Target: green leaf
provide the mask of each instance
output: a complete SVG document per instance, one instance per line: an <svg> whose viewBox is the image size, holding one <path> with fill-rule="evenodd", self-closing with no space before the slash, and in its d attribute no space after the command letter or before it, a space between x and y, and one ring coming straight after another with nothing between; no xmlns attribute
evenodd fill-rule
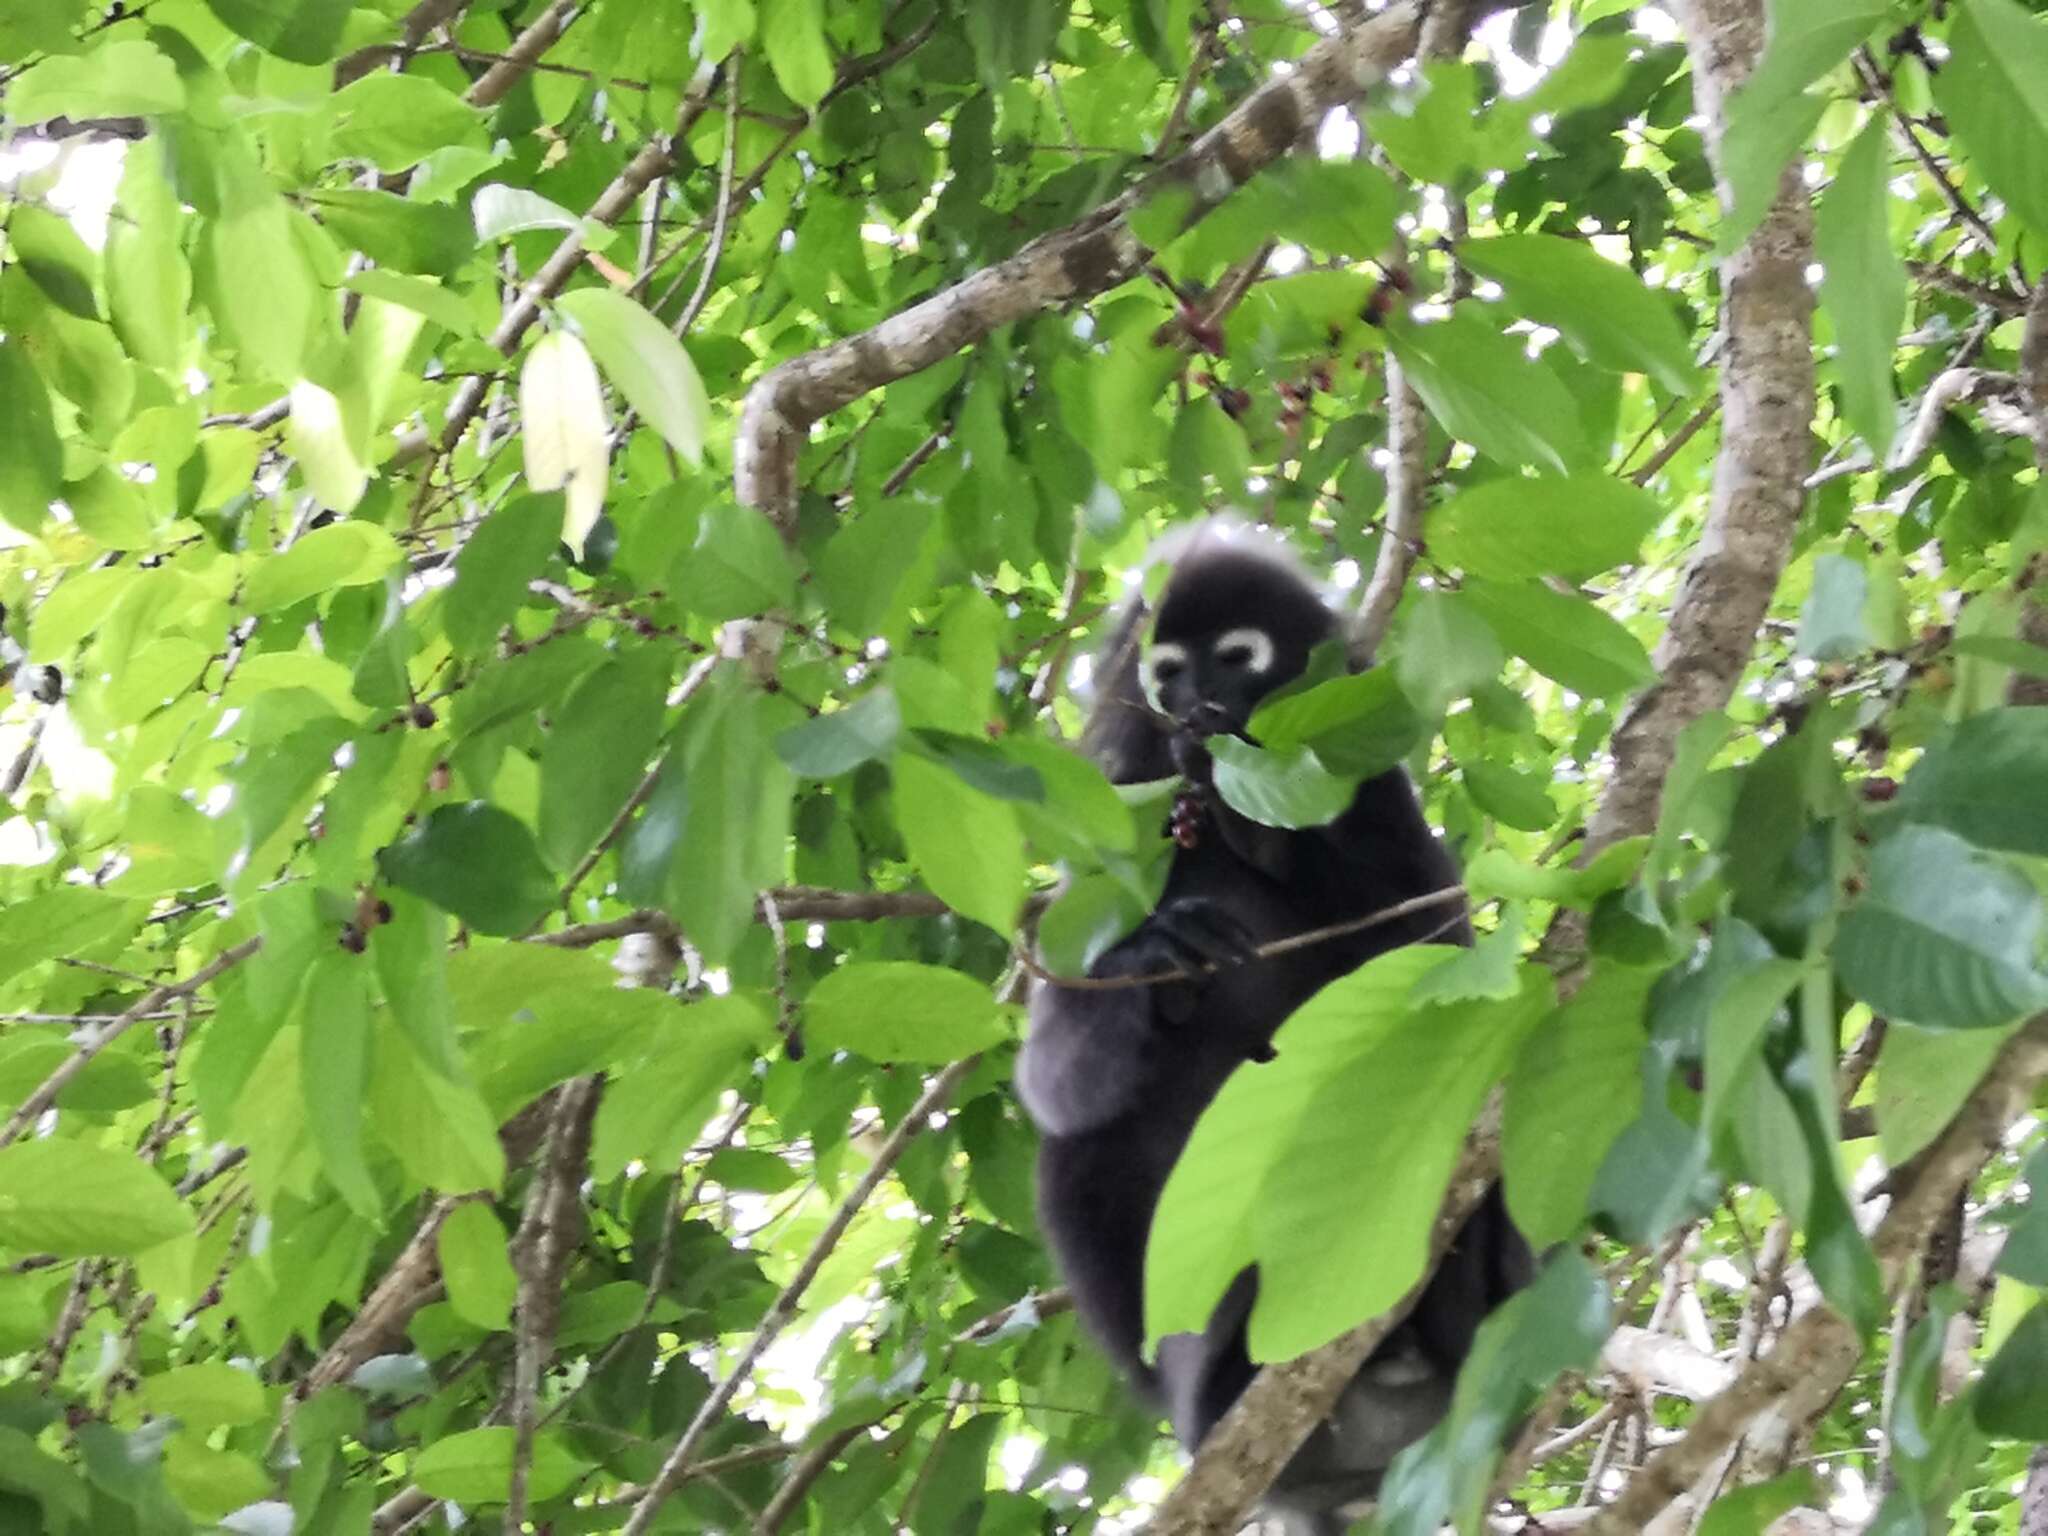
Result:
<svg viewBox="0 0 2048 1536"><path fill-rule="evenodd" d="M189 1429L248 1425L262 1420L268 1412L265 1388L255 1373L219 1360L177 1366L144 1378L138 1392L152 1413L178 1418Z"/></svg>
<svg viewBox="0 0 2048 1536"><path fill-rule="evenodd" d="M557 330L545 335L530 349L520 374L519 396L523 428L520 434L528 487L539 492L562 490L566 492L566 514L561 537L579 560L590 531L603 509L609 472L608 424L599 377L586 347L574 334Z"/></svg>
<svg viewBox="0 0 2048 1536"><path fill-rule="evenodd" d="M191 328L192 272L180 239L186 218L167 177L162 146L152 139L128 148L116 208L109 218L104 253L104 276L111 322L124 347L137 360L162 369L177 365Z"/></svg>
<svg viewBox="0 0 2048 1536"><path fill-rule="evenodd" d="M986 985L957 971L911 962L873 962L842 964L815 987L804 1005L805 1038L828 1048L854 1051L877 1062L949 1063L992 1047L1010 1036L1003 1014Z"/></svg>
<svg viewBox="0 0 2048 1536"><path fill-rule="evenodd" d="M1231 1077L1199 1122L1163 1193L1147 1250L1145 1312L1149 1336L1201 1327L1226 1287L1249 1261L1260 1264L1260 1298L1251 1323L1251 1353L1261 1360L1297 1355L1392 1303L1422 1271L1429 1229L1458 1150L1486 1091L1549 1006L1548 978L1530 968L1521 992L1507 1002L1473 1001L1416 1011L1408 1000L1413 983L1452 952L1444 946L1410 946L1382 956L1326 987L1288 1019L1275 1040L1276 1060ZM1339 1179L1346 1188L1373 1191L1370 1218L1336 1230L1328 1220L1328 1191Z"/></svg>
<svg viewBox="0 0 2048 1536"><path fill-rule="evenodd" d="M552 229L582 233L591 243L601 244L606 234L602 227L585 221L582 217L531 190L492 182L477 190L472 205L472 215L479 240L497 239L536 229Z"/></svg>
<svg viewBox="0 0 2048 1536"><path fill-rule="evenodd" d="M293 228L293 214L277 196L250 197L246 205L207 223L202 291L210 310L251 371L285 383L301 375L322 299ZM252 270L264 274L260 285L246 280Z"/></svg>
<svg viewBox="0 0 2048 1536"><path fill-rule="evenodd" d="M1875 113L1850 147L1819 206L1816 221L1816 252L1824 270L1819 294L1836 331L1835 365L1845 416L1881 463L1889 452L1896 428L1897 410L1893 393L1893 357L1906 310L1906 273L1889 237L1889 125L1883 113Z"/></svg>
<svg viewBox="0 0 2048 1536"><path fill-rule="evenodd" d="M1053 0L1020 0L1014 4L971 8L965 13L966 33L976 59L982 80L992 93L1001 91L1012 79L1031 75L1045 62L1066 10L1065 3L1055 4ZM764 4L762 27L764 35L771 33L773 11Z"/></svg>
<svg viewBox="0 0 2048 1536"><path fill-rule="evenodd" d="M1203 1329L1221 1297L1256 1252L1258 1219L1267 1203L1265 1186L1293 1154L1291 1132L1322 1085L1409 1015L1409 993L1418 979L1456 952L1450 945L1416 945L1390 951L1320 991L1281 1026L1289 1045L1255 1072L1236 1072L1204 1112L1163 1190L1148 1240L1143 1311L1148 1342L1170 1333Z"/></svg>
<svg viewBox="0 0 2048 1536"><path fill-rule="evenodd" d="M1357 779L1331 773L1307 747L1276 753L1236 737L1218 736L1209 739L1216 790L1233 810L1263 825L1295 829L1327 825L1348 807L1357 792Z"/></svg>
<svg viewBox="0 0 2048 1536"><path fill-rule="evenodd" d="M129 116L150 116L181 112L187 106L184 86L171 59L152 44L127 34L111 35L96 48L84 53L47 57L20 74L8 87L6 105L9 122L24 127L62 116L76 120Z"/></svg>
<svg viewBox="0 0 2048 1536"><path fill-rule="evenodd" d="M1907 777L1896 802L1898 815L1918 823L1945 828L1982 848L2048 857L2048 801L2041 789L2048 781L2048 706L1996 708L1967 718L1950 735L1930 746Z"/></svg>
<svg viewBox="0 0 2048 1536"><path fill-rule="evenodd" d="M1587 457L1576 404L1553 373L1539 360L1528 358L1518 338L1505 337L1486 317L1483 308L1467 303L1444 320L1431 324L1389 323L1386 335L1408 378L1444 430L1503 464L1567 472Z"/></svg>
<svg viewBox="0 0 2048 1536"><path fill-rule="evenodd" d="M456 293L427 279L378 266L352 275L344 285L351 290L408 309L429 319L458 338L474 336L478 329L475 319Z"/></svg>
<svg viewBox="0 0 2048 1536"><path fill-rule="evenodd" d="M1880 1013L1932 1029L1997 1027L2048 1006L2048 977L2039 968L2042 898L2021 875L1983 856L1949 832L1932 827L1906 825L1879 845L1871 859L1866 893L1841 919L1834 955L1836 972L1848 991Z"/></svg>
<svg viewBox="0 0 2048 1536"><path fill-rule="evenodd" d="M1885 18L1888 9L1882 0L1768 0L1766 41L1761 59L1730 105L1731 115L1737 118L1799 94L1841 63Z"/></svg>
<svg viewBox="0 0 2048 1536"><path fill-rule="evenodd" d="M62 1258L129 1257L194 1231L191 1212L156 1171L127 1152L77 1140L50 1138L17 1142L0 1150L0 1246L20 1255L48 1252Z"/></svg>
<svg viewBox="0 0 2048 1536"><path fill-rule="evenodd" d="M2039 234L2048 235L2048 84L2048 27L2012 0L1964 0L1948 33L1949 57L1934 79L1934 99L1969 153L1971 164L2018 218Z"/></svg>
<svg viewBox="0 0 2048 1536"><path fill-rule="evenodd" d="M383 269L442 277L456 270L477 246L469 219L457 208L407 199L385 191L357 188L321 188L308 193L308 202L319 211L321 224L338 239L379 263L379 268L352 275L347 286L420 309L416 290L395 290L387 280L396 275ZM473 334L479 326L454 294L439 289L445 299L436 310L425 311L459 335Z"/></svg>
<svg viewBox="0 0 2048 1536"><path fill-rule="evenodd" d="M469 1504L501 1504L507 1499L517 1435L511 1426L488 1426L456 1433L440 1439L420 1453L411 1468L415 1482L434 1497ZM537 1502L555 1498L572 1488L588 1467L555 1433L543 1431L534 1438L527 1480L528 1496Z"/></svg>
<svg viewBox="0 0 2048 1536"><path fill-rule="evenodd" d="M475 656L490 646L524 601L529 582L543 573L561 538L565 503L559 492L518 497L491 512L470 536L457 558L455 576L443 607L443 622L451 645L462 655Z"/></svg>
<svg viewBox="0 0 2048 1536"><path fill-rule="evenodd" d="M594 1134L591 1168L600 1179L614 1178L636 1158L655 1168L671 1169L696 1138L722 1091L743 1079L759 1052L776 1038L773 1023L754 998L734 993L699 998L689 1005L675 1031L662 1033L657 1049L614 1074L599 1109Z"/></svg>
<svg viewBox="0 0 2048 1536"><path fill-rule="evenodd" d="M705 509L699 522L693 547L678 558L670 582L671 594L692 613L713 623L786 608L794 598L795 578L788 551L768 520L757 511L722 500Z"/></svg>
<svg viewBox="0 0 2048 1536"><path fill-rule="evenodd" d="M1771 1529L1777 1518L1802 1505L1825 1502L1825 1494L1817 1487L1813 1472L1802 1469L1750 1487L1740 1488L1716 1498L1698 1527L1698 1536L1753 1536Z"/></svg>
<svg viewBox="0 0 2048 1536"><path fill-rule="evenodd" d="M457 1206L442 1225L435 1241L450 1305L467 1323L496 1332L509 1326L511 1310L517 1291L517 1277L508 1256L509 1242L504 1228L487 1202L473 1201Z"/></svg>
<svg viewBox="0 0 2048 1536"><path fill-rule="evenodd" d="M1584 1220L1596 1176L1613 1142L1636 1117L1641 1098L1640 1052L1646 1037L1644 1013L1653 971L1603 963L1570 1001L1544 1018L1519 1053L1507 1079L1502 1128L1502 1166L1507 1205L1516 1225L1537 1248L1572 1237Z"/></svg>
<svg viewBox="0 0 2048 1536"><path fill-rule="evenodd" d="M414 1186L451 1194L500 1188L505 1176L505 1157L496 1133L497 1119L476 1088L452 1080L430 1065L396 1029L382 1029L376 1042L367 1110L379 1138L388 1147Z"/></svg>
<svg viewBox="0 0 2048 1536"><path fill-rule="evenodd" d="M47 519L49 503L59 495L62 482L62 445L56 433L48 391L21 345L0 346L0 418L8 422L9 443L6 453L0 453L0 518L24 533L35 534Z"/></svg>
<svg viewBox="0 0 2048 1536"><path fill-rule="evenodd" d="M1487 761L1461 763L1460 772L1479 809L1514 829L1533 832L1548 830L1557 820L1559 809L1546 790L1546 781L1538 774L1526 773L1502 763Z"/></svg>
<svg viewBox="0 0 2048 1536"><path fill-rule="evenodd" d="M1336 677L1299 691L1274 695L1257 708L1248 725L1248 734L1271 754L1283 755L1304 746L1335 775L1357 779L1375 776L1400 762L1426 735L1426 726L1402 692L1396 675L1386 668Z"/></svg>
<svg viewBox="0 0 2048 1536"><path fill-rule="evenodd" d="M777 82L792 101L807 109L816 107L833 84L837 74L825 34L825 0L759 0L759 35Z"/></svg>
<svg viewBox="0 0 2048 1536"><path fill-rule="evenodd" d="M344 951L334 951L322 958L308 984L300 1054L301 1084L309 1126L326 1177L356 1214L373 1220L382 1214L383 1201L365 1163L362 1145L362 1110L370 1074L371 1020L367 962Z"/></svg>
<svg viewBox="0 0 2048 1536"><path fill-rule="evenodd" d="M1646 837L1633 837L1611 844L1585 865L1536 867L1523 864L1503 848L1486 848L1466 869L1466 883L1475 900L1482 900L1497 895L1517 899L1549 901L1584 907L1603 894L1628 884L1640 865L1651 841Z"/></svg>
<svg viewBox="0 0 2048 1536"><path fill-rule="evenodd" d="M304 534L285 551L261 561L251 573L244 588L243 600L251 612L264 613L288 607L336 588L378 582L404 558L392 535L373 523L351 520L333 523Z"/></svg>
<svg viewBox="0 0 2048 1536"><path fill-rule="evenodd" d="M1602 257L1585 241L1544 234L1517 234L1460 242L1458 257L1476 273L1500 283L1509 305L1524 317L1556 329L1591 362L1614 371L1646 373L1671 393L1686 394L1697 388L1698 376L1687 335L1672 304L1627 268Z"/></svg>
<svg viewBox="0 0 2048 1536"><path fill-rule="evenodd" d="M359 456L342 413L341 402L327 390L303 378L292 385L289 396L292 410L286 420L286 442L298 465L307 488L320 506L343 514L354 509L368 485L369 468Z"/></svg>
<svg viewBox="0 0 2048 1536"><path fill-rule="evenodd" d="M1548 1257L1532 1284L1502 1304L1482 1323L1460 1368L1448 1412L1423 1440L1403 1450L1390 1467L1377 1497L1372 1527L1377 1536L1433 1536L1450 1522L1459 1530L1481 1530L1490 1484L1518 1420L1523 1420L1558 1376L1591 1368L1614 1325L1606 1285L1598 1270L1569 1248Z"/></svg>
<svg viewBox="0 0 2048 1536"><path fill-rule="evenodd" d="M2048 1440L2048 1303L2038 1303L2019 1322L1986 1369L1973 1398L1976 1421L1989 1433L2024 1441Z"/></svg>
<svg viewBox="0 0 2048 1536"><path fill-rule="evenodd" d="M1721 150L1725 213L1716 237L1715 254L1722 257L1735 250L1759 227L1777 195L1787 166L1810 140L1828 104L1822 96L1796 93L1770 101L1748 100L1739 91L1730 107L1730 119Z"/></svg>
<svg viewBox="0 0 2048 1536"><path fill-rule="evenodd" d="M1348 1026L1367 1045L1338 1068L1310 1099L1288 1135L1290 1148L1263 1183L1264 1202L1254 1216L1261 1287L1247 1336L1254 1360L1291 1359L1391 1305L1423 1272L1430 1226L1459 1149L1487 1093L1552 1004L1550 980L1539 968L1526 967L1522 993L1505 1001L1469 1000L1387 1019L1363 1010ZM1327 1202L1333 1180L1353 1189L1376 1191L1372 1220L1332 1227ZM1273 1043L1284 1057L1304 1013L1345 985L1339 980L1289 1020Z"/></svg>
<svg viewBox="0 0 2048 1536"><path fill-rule="evenodd" d="M782 732L775 740L775 751L784 763L802 777L820 779L837 778L866 762L886 759L895 749L902 730L902 715L893 692L884 684L869 690L851 703Z"/></svg>
<svg viewBox="0 0 2048 1536"><path fill-rule="evenodd" d="M6 220L6 235L15 262L48 299L71 313L92 321L100 318L94 283L100 262L66 218L30 203L16 203Z"/></svg>
<svg viewBox="0 0 2048 1536"><path fill-rule="evenodd" d="M1488 624L1459 593L1431 589L1411 591L1400 609L1395 634L1392 667L1404 695L1432 718L1440 717L1449 704L1497 679L1507 655Z"/></svg>
<svg viewBox="0 0 2048 1536"><path fill-rule="evenodd" d="M1896 1167L1928 1146L1944 1130L2002 1049L2012 1030L1995 1028L1964 1032L1927 1030L1890 1020L1877 1063L1876 1115L1880 1147L1888 1165Z"/></svg>
<svg viewBox="0 0 2048 1536"><path fill-rule="evenodd" d="M1648 653L1627 629L1588 599L1556 592L1536 582L1504 583L1471 581L1463 589L1463 596L1487 622L1508 650L1560 684L1588 697L1605 698L1627 693L1651 681L1655 675Z"/></svg>
<svg viewBox="0 0 2048 1536"><path fill-rule="evenodd" d="M606 374L631 407L694 467L701 465L710 412L709 401L693 361L679 340L634 299L608 288L590 287L563 294L555 306L573 322Z"/></svg>
<svg viewBox="0 0 2048 1536"><path fill-rule="evenodd" d="M1028 871L1017 814L1010 805L971 788L951 770L908 751L898 753L892 765L894 816L910 857L932 892L957 911L990 927L1007 939L1012 933L1026 890Z"/></svg>
<svg viewBox="0 0 2048 1536"><path fill-rule="evenodd" d="M620 858L622 887L637 899L661 904L677 917L695 945L715 964L723 961L752 924L757 893L783 880L794 778L773 754L770 743L795 710L788 700L764 695L727 670L701 692L682 722L679 745L671 750L643 814L630 833Z"/></svg>
<svg viewBox="0 0 2048 1536"><path fill-rule="evenodd" d="M1643 541L1663 518L1663 507L1646 492L1604 473L1562 477L1541 476L1491 480L1458 495L1431 513L1428 528L1429 553L1443 564L1483 578L1518 580L1547 573L1579 581L1636 561Z"/></svg>
<svg viewBox="0 0 2048 1536"><path fill-rule="evenodd" d="M335 57L351 6L349 0L206 0L207 5L222 24L247 40L293 63L310 65L325 64Z"/></svg>
<svg viewBox="0 0 2048 1536"><path fill-rule="evenodd" d="M484 115L446 87L420 74L377 70L353 81L327 101L333 151L345 157L366 159L386 174L405 170L437 150L477 139Z"/></svg>
<svg viewBox="0 0 2048 1536"><path fill-rule="evenodd" d="M1847 555L1824 553L1815 557L1811 590L1802 611L1795 649L1799 655L1818 661L1845 660L1861 655L1872 643L1865 616L1869 596L1867 571L1860 561Z"/></svg>
<svg viewBox="0 0 2048 1536"><path fill-rule="evenodd" d="M541 753L538 831L542 853L557 869L568 870L593 848L647 772L663 733L671 664L664 648L642 644L583 678L554 717Z"/></svg>
<svg viewBox="0 0 2048 1536"><path fill-rule="evenodd" d="M555 881L525 824L502 809L480 802L435 807L405 838L378 853L378 867L383 877L441 907L481 934L512 935L531 927L555 904Z"/></svg>

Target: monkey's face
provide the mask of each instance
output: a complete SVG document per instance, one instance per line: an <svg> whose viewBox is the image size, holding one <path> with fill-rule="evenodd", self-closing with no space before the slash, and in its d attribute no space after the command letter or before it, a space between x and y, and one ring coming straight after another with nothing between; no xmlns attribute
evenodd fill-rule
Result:
<svg viewBox="0 0 2048 1536"><path fill-rule="evenodd" d="M1226 630L1191 633L1177 638L1155 637L1143 659L1146 691L1156 710L1197 740L1218 734L1242 734L1257 704L1275 688L1297 676L1305 665L1306 655L1284 654L1281 640L1264 628L1243 624Z"/></svg>

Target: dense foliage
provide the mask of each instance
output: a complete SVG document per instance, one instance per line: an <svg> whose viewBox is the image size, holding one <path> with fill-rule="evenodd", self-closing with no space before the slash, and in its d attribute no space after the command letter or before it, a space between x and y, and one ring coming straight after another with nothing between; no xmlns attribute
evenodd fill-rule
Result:
<svg viewBox="0 0 2048 1536"><path fill-rule="evenodd" d="M1372 91L1195 223L1173 177L1130 203L1143 272L860 390L801 440L793 508L743 505L749 385L1107 208L1356 11L1283 0L421 0L29 0L0 21L0 1495L0 1529L64 1533L505 1529L975 1533L1134 1531L1180 1462L1061 1310L1031 1210L1032 1134L1010 1091L1024 964L1075 972L1149 901L1165 847L1160 801L1116 792L1075 752L1090 644L1158 531L1224 505L1271 525L1354 590L1383 565L1391 368L1426 405L1427 531L1374 672L1293 693L1223 762L1222 791L1261 820L1322 820L1361 776L1405 760L1469 873L1482 943L1394 956L1330 990L1199 1132L1157 1228L1154 1322L1187 1325L1249 1257L1265 1266L1254 1343L1274 1359L1326 1342L1405 1291L1467 1129L1501 1083L1507 1197L1551 1262L1470 1371L1452 1419L1401 1471L1383 1525L1421 1533L1497 1499L1495 1448L1540 1403L1501 1515L1597 1503L1800 1312L1825 1304L1863 1336L1849 1389L1703 1487L1721 1536L1805 1502L1884 1531L2018 1530L2028 1449L2048 1436L2048 1224L2020 1174L2040 1138L2023 1117L1914 1266L1872 1247L1874 1221L2047 991L2048 723L2021 577L2048 539L2048 302L2027 303L2048 254L2048 8L2038 0L1776 0L1765 62L1727 106L1724 208L1678 22L1621 0L1524 5ZM1819 399L1805 506L1740 689L1678 734L1657 817L1580 858L1629 702L1697 661L1658 647L1714 508L1718 381L1747 360L1718 318L1723 274L1796 156L1817 205ZM1615 1321L1659 1368L1598 1362Z"/></svg>

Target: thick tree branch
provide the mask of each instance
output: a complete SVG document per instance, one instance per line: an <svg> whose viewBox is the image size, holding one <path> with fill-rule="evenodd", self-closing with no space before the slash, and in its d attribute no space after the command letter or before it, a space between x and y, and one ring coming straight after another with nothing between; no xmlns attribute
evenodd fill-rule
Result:
<svg viewBox="0 0 2048 1536"><path fill-rule="evenodd" d="M1660 678L1632 701L1613 733L1613 778L1588 829L1587 852L1654 828L1680 730L1731 699L1787 558L1803 497L1815 403L1811 326L1814 298L1804 276L1813 259L1812 213L1796 167L1790 167L1762 224L1722 266L1725 346L1721 379L1722 436L1708 518L1654 659ZM1762 0L1686 0L1679 8L1693 62L1696 96L1708 119L1708 140L1727 205L1732 202L1722 157L1728 96L1748 74L1761 50L1765 21Z"/></svg>
<svg viewBox="0 0 2048 1536"><path fill-rule="evenodd" d="M1358 98L1413 53L1422 12L1419 0L1400 0L1387 10L1315 45L1288 74L1267 80L1221 122L1145 182L1064 229L1039 237L1011 257L883 321L869 331L785 362L759 379L747 395L735 450L735 486L741 500L767 514L786 534L793 527L797 454L813 424L874 389L928 367L1001 328L1069 301L1108 291L1137 272L1149 253L1129 224L1134 211L1172 199L1185 199L1187 221L1198 219L1263 168L1275 161L1328 111Z"/></svg>
<svg viewBox="0 0 2048 1536"><path fill-rule="evenodd" d="M1426 414L1421 399L1409 383L1398 360L1391 351L1386 355L1385 372L1389 463L1381 541L1372 573L1349 631L1352 653L1367 658L1377 653L1422 547L1425 501L1430 477L1427 456Z"/></svg>
<svg viewBox="0 0 2048 1536"><path fill-rule="evenodd" d="M1803 1424L1822 1411L1849 1380L1864 1353L1855 1327L1822 1304L1791 1322L1772 1350L1747 1366L1728 1389L1704 1405L1681 1440L1658 1453L1588 1528L1590 1536L1635 1536L1666 1506L1685 1496L1763 1413L1774 1412L1789 1424ZM1888 1289L1894 1286L1960 1192L2002 1144L2008 1126L2031 1109L2035 1089L2048 1075L2048 1016L2042 1016L2015 1034L1946 1130L1923 1157L1916 1175L1895 1199L1872 1243Z"/></svg>
<svg viewBox="0 0 2048 1536"><path fill-rule="evenodd" d="M511 1392L511 1418L515 1433L515 1448L503 1528L508 1536L519 1536L526 1519L527 1485L538 1418L538 1392L541 1376L554 1351L562 1304L562 1282L586 1226L579 1193L588 1169L592 1132L605 1081L601 1074L573 1080L559 1092L551 1115L545 1156L532 1181L511 1250L517 1280L515 1354Z"/></svg>

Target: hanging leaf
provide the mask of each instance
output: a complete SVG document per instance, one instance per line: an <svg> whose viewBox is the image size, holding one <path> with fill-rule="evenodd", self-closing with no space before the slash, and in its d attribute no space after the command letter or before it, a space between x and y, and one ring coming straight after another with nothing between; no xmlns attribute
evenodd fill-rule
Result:
<svg viewBox="0 0 2048 1536"><path fill-rule="evenodd" d="M856 1051L874 1061L938 1064L954 1061L999 1044L1010 1033L986 986L956 971L908 962L844 964L821 981L804 1004L806 1039L826 1048Z"/></svg>
<svg viewBox="0 0 2048 1536"><path fill-rule="evenodd" d="M2048 857L2048 803L2040 789L2048 780L2048 706L1997 708L1970 717L1925 752L1906 779L1897 802L1899 814L1915 822L1946 828L1980 847Z"/></svg>
<svg viewBox="0 0 2048 1536"><path fill-rule="evenodd" d="M1506 465L1568 472L1587 457L1576 405L1554 374L1482 317L1483 308L1467 304L1436 324L1389 324L1388 339L1412 383L1444 430Z"/></svg>
<svg viewBox="0 0 2048 1536"><path fill-rule="evenodd" d="M1835 364L1846 416L1880 463L1888 456L1896 428L1897 409L1893 392L1893 356L1906 311L1907 276L1889 238L1889 125L1883 113L1875 113L1844 156L1834 180L1820 202L1816 222L1816 253L1823 266L1821 300L1835 329Z"/></svg>
<svg viewBox="0 0 2048 1536"><path fill-rule="evenodd" d="M16 1142L0 1150L0 1246L22 1255L49 1252L61 1258L129 1257L193 1231L192 1213L157 1172L128 1153L77 1140L51 1138Z"/></svg>
<svg viewBox="0 0 2048 1536"><path fill-rule="evenodd" d="M711 409L695 364L679 340L634 299L610 289L591 287L562 295L555 304L575 325L606 374L627 401L693 467L701 465Z"/></svg>
<svg viewBox="0 0 2048 1536"><path fill-rule="evenodd" d="M1672 305L1626 268L1601 257L1588 242L1544 234L1519 234L1460 242L1458 256L1474 272L1501 284L1509 304L1525 317L1558 330L1590 361L1615 371L1648 373L1664 388L1678 394L1690 393L1699 383L1689 343ZM1620 481L1606 483L1622 490Z"/></svg>
<svg viewBox="0 0 2048 1536"><path fill-rule="evenodd" d="M608 425L598 373L583 343L567 331L554 331L541 338L530 351L520 373L520 402L524 428L521 437L527 483L535 491L563 490L567 499L561 539L581 559L587 537L603 509L608 471Z"/></svg>
<svg viewBox="0 0 2048 1536"><path fill-rule="evenodd" d="M2002 1026L2048 1005L2048 976L2039 969L2043 900L2024 878L1984 857L1951 833L1932 827L1906 826L1880 844L1871 859L1867 891L1842 917L1834 954L1836 972L1849 991L1877 1011L1928 1028L1981 1028Z"/></svg>
<svg viewBox="0 0 2048 1536"><path fill-rule="evenodd" d="M2048 28L2013 0L1963 0L1948 34L1949 57L1934 78L1935 101L1969 152L1971 164L2010 209L2038 234L2048 234L2048 73Z"/></svg>
<svg viewBox="0 0 2048 1536"><path fill-rule="evenodd" d="M510 935L521 932L540 919L556 901L555 883L525 824L499 808L479 802L436 807L410 834L377 855L382 876L438 905L481 933Z"/></svg>
<svg viewBox="0 0 2048 1536"><path fill-rule="evenodd" d="M1610 697L1632 691L1655 676L1648 653L1626 628L1587 599L1560 593L1532 581L1515 582L1467 582L1462 595L1486 621L1508 650L1562 685L1590 697Z"/></svg>
<svg viewBox="0 0 2048 1536"><path fill-rule="evenodd" d="M1475 576L1515 581L1544 572L1579 581L1636 561L1644 540L1663 517L1663 507L1648 493L1606 474L1563 477L1516 477L1490 481L1456 496L1431 514L1427 536L1431 555L1444 564Z"/></svg>

